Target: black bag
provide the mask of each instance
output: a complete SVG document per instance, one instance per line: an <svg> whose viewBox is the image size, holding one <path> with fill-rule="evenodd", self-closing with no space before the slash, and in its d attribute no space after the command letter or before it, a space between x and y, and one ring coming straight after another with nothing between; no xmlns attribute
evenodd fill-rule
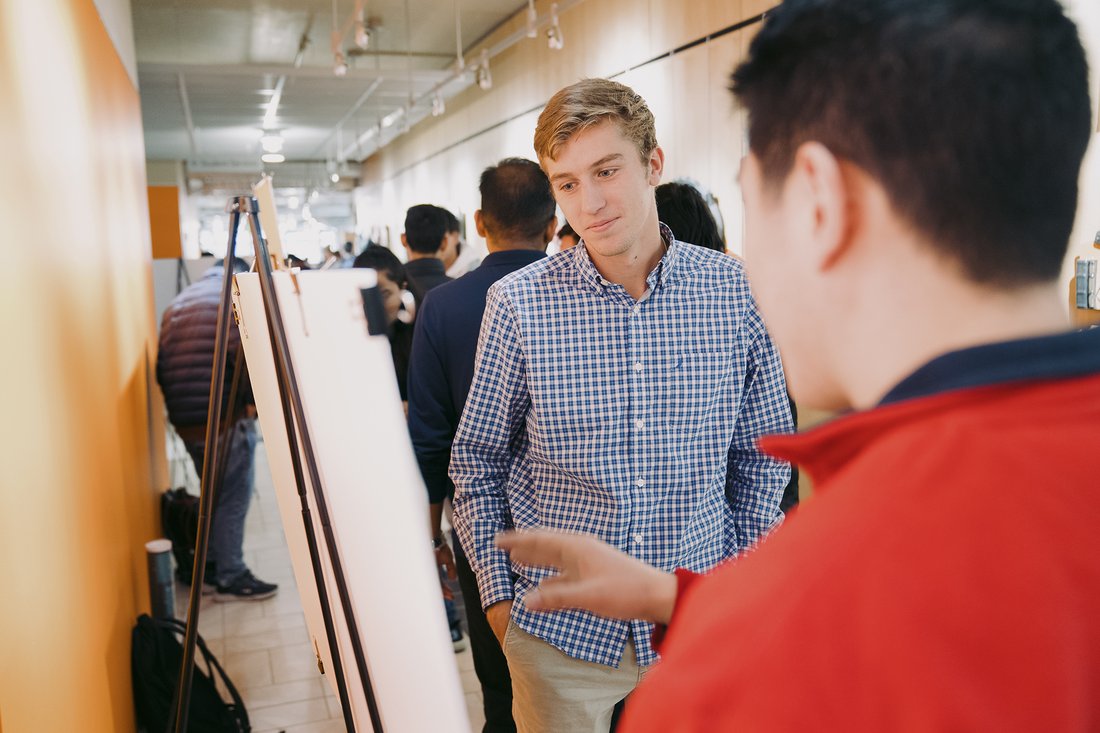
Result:
<svg viewBox="0 0 1100 733"><path fill-rule="evenodd" d="M183 653L179 639L185 632L185 623L174 619L157 619L142 613L132 633L132 671L134 699L139 728L151 733L168 733L175 714L174 701ZM187 733L250 733L251 727L244 704L238 692L220 664L207 647L201 636L197 636L197 647L206 663L207 673L203 672L196 660L191 691ZM230 705L224 702L212 678L215 672L232 699Z"/></svg>
<svg viewBox="0 0 1100 733"><path fill-rule="evenodd" d="M189 494L184 487L166 490L161 498L161 515L163 535L172 542L172 551L176 561L176 578L187 585L191 584L198 527L199 505L199 497Z"/></svg>

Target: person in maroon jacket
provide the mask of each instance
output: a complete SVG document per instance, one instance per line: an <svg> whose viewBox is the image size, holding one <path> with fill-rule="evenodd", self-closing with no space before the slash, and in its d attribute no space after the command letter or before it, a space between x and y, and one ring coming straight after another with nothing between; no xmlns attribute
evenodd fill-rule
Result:
<svg viewBox="0 0 1100 733"><path fill-rule="evenodd" d="M658 643L663 659L627 703L623 731L1083 731L1100 729L1100 491L1095 462L1100 446L1100 330L1069 332L1061 270L1074 220L1080 167L1092 128L1087 61L1077 31L1057 0L788 0L768 15L733 79L733 91L749 114L750 149L739 172L746 212L746 252L756 298L785 359L791 390L800 403L847 413L810 433L762 440L764 450L800 465L815 480L815 496L754 551L703 576L661 573L591 538L538 532L499 538L514 562L560 568L526 601L529 609L583 608L614 618L646 618L668 624Z"/></svg>
<svg viewBox="0 0 1100 733"><path fill-rule="evenodd" d="M187 448L199 477L203 474L205 442L221 291L225 273L221 263L212 266L201 279L184 289L165 310L159 335L156 376L164 396L169 419ZM211 523L208 562L204 583L214 585L216 601L259 600L272 597L279 586L257 579L245 563L243 548L245 522L254 488L254 454L258 436L251 386L245 373L240 381L238 399L230 413L231 420L222 433L229 442ZM237 351L240 347L239 329L233 322L229 335L223 400L228 403ZM190 583L190 568L177 568L177 578ZM248 270L243 260L233 258L234 273Z"/></svg>

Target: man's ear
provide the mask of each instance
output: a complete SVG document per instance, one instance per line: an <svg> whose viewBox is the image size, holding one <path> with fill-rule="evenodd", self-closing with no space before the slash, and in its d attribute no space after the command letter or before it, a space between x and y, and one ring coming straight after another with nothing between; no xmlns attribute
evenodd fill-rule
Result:
<svg viewBox="0 0 1100 733"><path fill-rule="evenodd" d="M402 233L400 236L401 242L403 246L404 247L408 250L409 249L409 245L408 245L406 233Z"/></svg>
<svg viewBox="0 0 1100 733"><path fill-rule="evenodd" d="M649 171L647 179L649 185L655 187L660 184L663 172L664 160L664 154L661 147L657 146L650 154L648 160Z"/></svg>
<svg viewBox="0 0 1100 733"><path fill-rule="evenodd" d="M801 144L796 152L791 172L786 183L792 203L806 218L802 223L803 229L809 236L811 245L809 252L817 269L826 270L832 267L846 252L852 240L852 218L850 182L840 161L828 148L816 141Z"/></svg>
<svg viewBox="0 0 1100 733"><path fill-rule="evenodd" d="M474 213L474 218L476 230L479 236L486 240L487 238L482 212L479 208Z"/></svg>

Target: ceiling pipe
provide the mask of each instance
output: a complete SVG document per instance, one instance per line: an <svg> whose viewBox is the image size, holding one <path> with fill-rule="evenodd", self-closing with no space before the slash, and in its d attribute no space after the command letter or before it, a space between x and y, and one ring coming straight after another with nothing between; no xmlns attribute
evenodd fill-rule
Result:
<svg viewBox="0 0 1100 733"><path fill-rule="evenodd" d="M196 133L189 101L189 97L184 74L181 72L177 72L177 83L189 141L190 153L190 158L197 157Z"/></svg>
<svg viewBox="0 0 1100 733"><path fill-rule="evenodd" d="M467 70L463 62L463 54L456 56L455 68L449 75L422 94L411 101L408 109L409 113L423 102L432 100L437 92L441 92L445 86L457 80L463 79L465 88L473 84L466 74ZM490 60L527 38L529 23L486 49L483 59ZM376 135L377 131L373 127L339 153L341 157L346 158ZM563 0L557 3L557 11L555 15L559 15L586 0ZM535 25L536 31L552 23L551 14L539 17ZM372 154L382 147L380 136L371 153ZM526 13L525 7L518 12Z"/></svg>

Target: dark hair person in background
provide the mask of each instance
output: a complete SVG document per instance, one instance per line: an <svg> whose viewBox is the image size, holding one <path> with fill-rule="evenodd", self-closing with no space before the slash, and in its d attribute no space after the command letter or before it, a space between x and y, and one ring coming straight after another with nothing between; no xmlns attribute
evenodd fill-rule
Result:
<svg viewBox="0 0 1100 733"><path fill-rule="evenodd" d="M563 251L576 246L579 242L580 238L569 223L565 223L557 232L557 236L559 243L559 251Z"/></svg>
<svg viewBox="0 0 1100 733"><path fill-rule="evenodd" d="M453 279L446 275L445 261L449 258L459 239L457 221L448 210L430 204L421 204L408 208L405 221L405 229L400 238L406 249L408 260L405 266L405 274L408 279L408 288L413 294L418 308L428 290Z"/></svg>
<svg viewBox="0 0 1100 733"><path fill-rule="evenodd" d="M407 379L413 336L413 325L401 319L402 299L401 295L408 283L404 267L396 255L386 247L371 243L354 259L353 267L374 269L378 274L378 289L381 296L390 327L389 337L393 361L402 402L407 402Z"/></svg>
<svg viewBox="0 0 1100 733"><path fill-rule="evenodd" d="M510 157L484 170L480 180L481 207L474 215L478 233L485 237L489 253L479 268L428 293L419 315L409 374L409 431L429 496L433 546L438 564L460 580L470 636L475 670L482 688L486 733L503 733L516 730L512 715L512 682L505 658L482 609L477 581L462 547L455 540L453 554L441 527L444 500L455 491L448 475L452 444L473 378L477 342L489 287L501 278L545 257L545 249L556 227L555 204L547 177L534 161Z"/></svg>
<svg viewBox="0 0 1100 733"><path fill-rule="evenodd" d="M626 731L1095 731L1100 717L1100 488L1093 457L1100 423L1100 330L1069 332L1061 273L1075 216L1081 162L1092 132L1088 68L1078 32L1057 0L788 0L769 13L733 79L733 90L748 113L750 147L739 172L746 213L746 254L755 298L785 358L792 394L806 405L849 412L802 435L764 438L763 449L798 463L815 479L815 496L753 553L704 576L662 573L589 537L534 532L499 539L520 567L556 565L562 572L527 598L528 608L586 608L607 617L672 620L659 647L663 658L626 705Z"/></svg>
<svg viewBox="0 0 1100 733"><path fill-rule="evenodd" d="M724 253L728 250L710 208L700 191L692 184L680 180L659 185L655 192L659 219L671 229L676 239Z"/></svg>

